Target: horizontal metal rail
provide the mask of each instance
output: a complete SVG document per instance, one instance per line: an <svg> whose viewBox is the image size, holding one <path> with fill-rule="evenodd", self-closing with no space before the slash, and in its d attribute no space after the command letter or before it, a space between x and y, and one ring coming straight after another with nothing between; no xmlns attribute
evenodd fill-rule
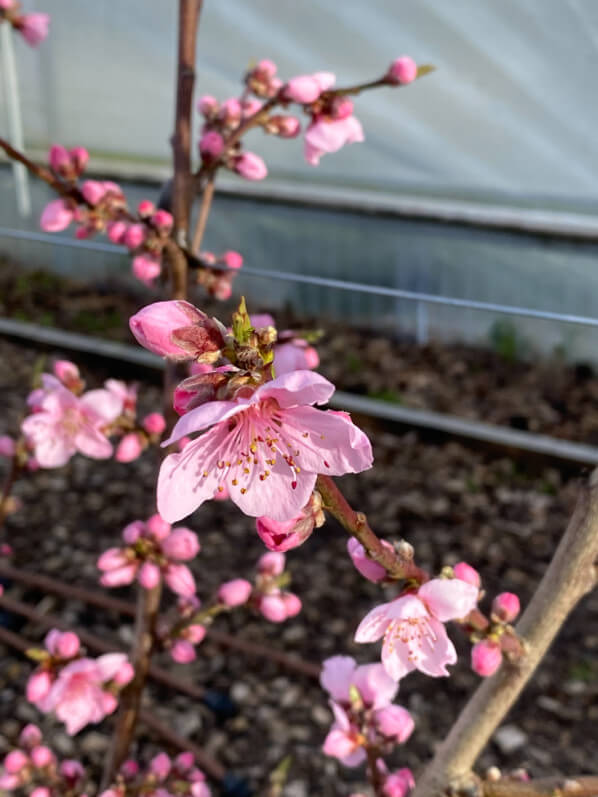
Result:
<svg viewBox="0 0 598 797"><path fill-rule="evenodd" d="M488 312L593 327L598 327L598 318L540 310L526 307L450 297L395 288L373 285L331 278L300 274L293 272L244 266L241 273L252 276L355 292L405 300L484 312ZM17 230L0 227L0 237L32 241L113 254L126 254L128 250L120 246L98 242L83 241L42 233Z"/></svg>
<svg viewBox="0 0 598 797"><path fill-rule="evenodd" d="M418 428L426 428L468 439L503 447L552 457L556 459L579 464L598 465L598 447L583 444L455 416L424 410L412 408L342 391L336 391L330 401L331 406L376 418ZM151 353L130 345L102 340L95 337L0 317L0 334L25 341L54 346L62 350L80 352L89 355L128 363L155 370L164 369L164 361Z"/></svg>

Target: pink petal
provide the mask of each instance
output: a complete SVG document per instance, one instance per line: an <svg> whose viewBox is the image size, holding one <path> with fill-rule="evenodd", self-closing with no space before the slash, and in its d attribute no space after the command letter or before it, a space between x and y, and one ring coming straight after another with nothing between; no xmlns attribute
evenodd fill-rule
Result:
<svg viewBox="0 0 598 797"><path fill-rule="evenodd" d="M259 388L251 399L253 403L269 397L276 399L281 408L287 408L305 405L326 403L335 391L334 385L320 375L309 370L302 370L283 374Z"/></svg>
<svg viewBox="0 0 598 797"><path fill-rule="evenodd" d="M116 419L122 412L123 404L123 400L114 392L107 389L98 389L88 391L80 398L80 402L86 410L91 411L92 417L105 423L109 423Z"/></svg>
<svg viewBox="0 0 598 797"><path fill-rule="evenodd" d="M99 431L95 429L87 423L76 435L73 441L78 451L91 458L98 459L104 459L108 458L112 455L113 447L109 440Z"/></svg>
<svg viewBox="0 0 598 797"><path fill-rule="evenodd" d="M479 592L477 587L459 579L434 579L421 586L417 594L425 603L432 615L442 622L465 617L476 607Z"/></svg>
<svg viewBox="0 0 598 797"><path fill-rule="evenodd" d="M389 676L394 680L398 681L410 672L416 668L416 666L410 657L409 650L406 645L399 643L395 640L387 640L383 645L381 658L384 667Z"/></svg>
<svg viewBox="0 0 598 797"><path fill-rule="evenodd" d="M122 667L124 663L128 661L127 656L121 653L109 653L98 657L95 662L102 682L112 680Z"/></svg>
<svg viewBox="0 0 598 797"><path fill-rule="evenodd" d="M352 657L346 656L335 656L324 660L323 667L320 676L320 683L323 689L327 691L334 700L345 702L349 701L349 692L356 666L356 662Z"/></svg>
<svg viewBox="0 0 598 797"><path fill-rule="evenodd" d="M359 692L365 703L372 707L377 709L389 705L396 695L399 687L395 680L390 677L385 670L384 666L378 663L359 666L355 671L352 682Z"/></svg>
<svg viewBox="0 0 598 797"><path fill-rule="evenodd" d="M223 421L247 408L247 404L233 401L210 401L190 411L181 417L175 425L169 438L162 443L163 448L187 435L200 431Z"/></svg>
<svg viewBox="0 0 598 797"><path fill-rule="evenodd" d="M390 622L388 611L389 603L385 603L374 608L366 615L360 623L356 631L354 639L358 643L365 643L374 642L383 637Z"/></svg>
<svg viewBox="0 0 598 797"><path fill-rule="evenodd" d="M47 232L56 232L61 231L67 228L73 220L74 214L70 205L65 199L56 199L47 204L42 213L40 221L40 225L43 230Z"/></svg>
<svg viewBox="0 0 598 797"><path fill-rule="evenodd" d="M417 664L417 669L426 674L433 677L448 676L449 674L446 665L451 665L456 663L457 657L455 649L447 634L443 624L433 619L429 619L429 624L435 636L434 645L422 646L421 657Z"/></svg>
<svg viewBox="0 0 598 797"><path fill-rule="evenodd" d="M258 471L255 467L244 482L235 486L231 484L231 478L226 478L231 500L246 514L252 517L264 516L267 512L271 519L278 521L289 520L297 515L306 504L310 497L315 486L317 474L302 470L292 477L287 464L279 457L271 468L271 472L267 479L260 481ZM246 494L241 493L241 486L247 490ZM290 486L293 481L296 487Z"/></svg>

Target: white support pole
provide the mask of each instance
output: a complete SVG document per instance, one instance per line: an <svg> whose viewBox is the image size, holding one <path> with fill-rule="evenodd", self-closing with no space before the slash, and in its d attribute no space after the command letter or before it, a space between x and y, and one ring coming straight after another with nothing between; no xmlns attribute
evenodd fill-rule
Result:
<svg viewBox="0 0 598 797"><path fill-rule="evenodd" d="M16 66L13 46L11 25L5 23L0 25L0 48L1 66L0 70L6 102L8 123L8 136L10 143L17 149L24 150L24 142ZM22 163L13 163L13 169L17 206L21 216L26 217L31 214L31 202L27 170Z"/></svg>

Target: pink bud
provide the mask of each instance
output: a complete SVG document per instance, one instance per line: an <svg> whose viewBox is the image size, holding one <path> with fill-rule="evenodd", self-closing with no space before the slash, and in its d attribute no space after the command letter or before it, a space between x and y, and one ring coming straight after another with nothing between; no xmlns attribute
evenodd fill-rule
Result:
<svg viewBox="0 0 598 797"><path fill-rule="evenodd" d="M2 435L0 438L0 456L11 458L14 456L16 449L16 443L10 436L6 435Z"/></svg>
<svg viewBox="0 0 598 797"><path fill-rule="evenodd" d="M256 99L251 98L246 100L242 104L242 111L245 118L252 116L259 111L262 107L263 103Z"/></svg>
<svg viewBox="0 0 598 797"><path fill-rule="evenodd" d="M248 600L252 592L252 586L250 582L244 579L232 579L234 580L222 583L218 590L218 600L229 607L233 607L245 604Z"/></svg>
<svg viewBox="0 0 598 797"><path fill-rule="evenodd" d="M73 167L77 176L81 174L85 169L89 160L89 153L84 147L75 147L69 150L69 153Z"/></svg>
<svg viewBox="0 0 598 797"><path fill-rule="evenodd" d="M415 785L415 781L412 773L408 768L403 768L387 776L382 790L384 797L405 797L408 793Z"/></svg>
<svg viewBox="0 0 598 797"><path fill-rule="evenodd" d="M162 543L162 551L168 558L185 561L194 558L200 550L200 545L196 534L188 528L181 527L173 530L171 534Z"/></svg>
<svg viewBox="0 0 598 797"><path fill-rule="evenodd" d="M146 230L144 224L139 223L129 225L126 231L123 240L125 246L132 250L136 249L146 240Z"/></svg>
<svg viewBox="0 0 598 797"><path fill-rule="evenodd" d="M155 564L151 562L144 562L139 571L138 576L139 583L146 589L153 589L160 583L161 575L160 568Z"/></svg>
<svg viewBox="0 0 598 797"><path fill-rule="evenodd" d="M149 534L157 541L163 541L171 534L171 524L162 518L157 512L147 520L145 525Z"/></svg>
<svg viewBox="0 0 598 797"><path fill-rule="evenodd" d="M471 652L471 667L477 674L483 677L488 677L494 674L500 667L502 660L502 652L499 644L491 640L486 639L479 642L474 645Z"/></svg>
<svg viewBox="0 0 598 797"><path fill-rule="evenodd" d="M144 441L137 432L132 432L123 436L116 449L115 455L115 459L122 463L132 462L139 457L145 448Z"/></svg>
<svg viewBox="0 0 598 797"><path fill-rule="evenodd" d="M52 683L52 679L49 673L44 670L40 670L33 673L28 679L26 687L26 695L29 702L35 703L43 699L49 693Z"/></svg>
<svg viewBox="0 0 598 797"><path fill-rule="evenodd" d="M318 99L322 91L320 84L316 78L310 75L302 75L293 78L284 86L283 91L285 98L304 104L311 103Z"/></svg>
<svg viewBox="0 0 598 797"><path fill-rule="evenodd" d="M138 565L137 563L133 563L121 567L104 572L100 579L100 583L104 586L109 587L115 587L127 585L133 582L137 573Z"/></svg>
<svg viewBox="0 0 598 797"><path fill-rule="evenodd" d="M356 569L367 579L376 583L381 581L386 577L387 573L386 569L368 557L363 546L359 542L356 538L352 537L347 541L347 550ZM392 550L390 544L383 541L388 547Z"/></svg>
<svg viewBox="0 0 598 797"><path fill-rule="evenodd" d="M164 431L166 427L166 421L164 417L161 413L155 412L147 415L142 422L143 427L148 434L155 435L161 435Z"/></svg>
<svg viewBox="0 0 598 797"><path fill-rule="evenodd" d="M93 206L97 205L105 195L107 191L104 183L93 180L86 180L81 187L81 191L86 201Z"/></svg>
<svg viewBox="0 0 598 797"><path fill-rule="evenodd" d="M106 229L108 237L114 244L123 244L128 225L122 221L114 221L108 223Z"/></svg>
<svg viewBox="0 0 598 797"><path fill-rule="evenodd" d="M199 143L199 150L201 157L205 160L215 160L219 158L224 150L224 141L221 135L215 131L209 131L202 136Z"/></svg>
<svg viewBox="0 0 598 797"><path fill-rule="evenodd" d="M111 693L107 691L101 692L101 706L103 713L107 715L113 713L118 706L118 701L116 697Z"/></svg>
<svg viewBox="0 0 598 797"><path fill-rule="evenodd" d="M187 566L180 564L171 564L167 566L165 573L165 581L172 591L184 597L189 597L195 594L196 590L196 586L194 578L191 572Z"/></svg>
<svg viewBox="0 0 598 797"><path fill-rule="evenodd" d="M190 642L196 645L201 643L205 637L206 633L206 629L205 626L198 624L192 624L187 626L184 632L185 638Z"/></svg>
<svg viewBox="0 0 598 797"><path fill-rule="evenodd" d="M39 744L42 739L42 733L38 726L30 723L23 728L19 736L19 743L29 749Z"/></svg>
<svg viewBox="0 0 598 797"><path fill-rule="evenodd" d="M262 597L259 604L259 610L266 619L272 622L279 623L287 619L287 612L285 602L282 596L271 594Z"/></svg>
<svg viewBox="0 0 598 797"><path fill-rule="evenodd" d="M211 289L211 293L217 300L224 301L230 298L232 294L232 287L228 279L228 275L224 275L215 282Z"/></svg>
<svg viewBox="0 0 598 797"><path fill-rule="evenodd" d="M51 169L56 173L63 176L68 175L71 169L71 159L69 153L63 146L56 144L51 146L49 153L48 159Z"/></svg>
<svg viewBox="0 0 598 797"><path fill-rule="evenodd" d="M277 66L272 60L268 59L261 59L258 63L254 71L258 72L262 75L267 78L271 78L276 74L277 70Z"/></svg>
<svg viewBox="0 0 598 797"><path fill-rule="evenodd" d="M45 786L36 786L30 793L29 797L52 797L51 792L49 788Z"/></svg>
<svg viewBox="0 0 598 797"><path fill-rule="evenodd" d="M55 646L56 654L63 659L69 659L74 657L78 654L80 647L80 642L78 637L75 633L67 631L60 634Z"/></svg>
<svg viewBox="0 0 598 797"><path fill-rule="evenodd" d="M136 674L133 666L128 660L124 660L112 679L118 686L124 686L131 682Z"/></svg>
<svg viewBox="0 0 598 797"><path fill-rule="evenodd" d="M15 750L9 753L8 753L4 760L4 767L6 771L11 774L16 774L27 765L29 760L27 755L20 750Z"/></svg>
<svg viewBox="0 0 598 797"><path fill-rule="evenodd" d="M250 152L245 152L238 156L234 162L234 170L242 177L249 180L263 180L267 175L267 168L262 158L255 154Z"/></svg>
<svg viewBox="0 0 598 797"><path fill-rule="evenodd" d="M285 557L284 553L276 552L269 552L262 555L258 561L257 566L258 572L264 575L277 576L283 573L285 568Z"/></svg>
<svg viewBox="0 0 598 797"><path fill-rule="evenodd" d="M269 126L273 126L275 134L283 138L293 138L299 135L301 131L301 125L299 120L293 116L278 115L270 118L269 122Z"/></svg>
<svg viewBox="0 0 598 797"><path fill-rule="evenodd" d="M404 743L410 736L414 728L414 722L410 713L404 707L397 705L389 705L378 710L375 714L375 722L381 734L394 740L398 743Z"/></svg>
<svg viewBox="0 0 598 797"><path fill-rule="evenodd" d="M219 118L228 126L237 125L241 118L242 110L241 105L238 99L234 98L230 98L223 102L219 111Z"/></svg>
<svg viewBox="0 0 598 797"><path fill-rule="evenodd" d="M43 210L40 220L40 225L43 230L47 232L56 232L61 231L67 228L73 220L74 214L71 203L64 199L57 199L48 203Z"/></svg>
<svg viewBox="0 0 598 797"><path fill-rule="evenodd" d="M301 612L302 606L302 601L295 593L285 592L282 596L286 613L286 617L289 618L296 616Z"/></svg>
<svg viewBox="0 0 598 797"><path fill-rule="evenodd" d="M35 747L31 750L30 755L33 765L37 768L43 768L55 762L55 757L51 750L46 746L40 745Z"/></svg>
<svg viewBox="0 0 598 797"><path fill-rule="evenodd" d="M319 366L320 360L317 350L312 346L308 346L303 349L303 352L307 368L311 369L315 369Z"/></svg>
<svg viewBox="0 0 598 797"><path fill-rule="evenodd" d="M497 616L501 622L508 623L513 622L520 612L520 602L518 597L515 593L504 592L495 597L492 606L492 613Z"/></svg>
<svg viewBox="0 0 598 797"><path fill-rule="evenodd" d="M168 233L171 231L173 224L173 216L167 211L159 208L153 215L151 219L153 226L161 232Z"/></svg>
<svg viewBox="0 0 598 797"><path fill-rule="evenodd" d="M0 790L11 791L18 788L21 784L21 779L18 775L8 774L10 773L5 773L0 776Z"/></svg>
<svg viewBox="0 0 598 797"><path fill-rule="evenodd" d="M137 208L138 214L143 218L151 216L156 210L154 203L149 200L141 200Z"/></svg>
<svg viewBox="0 0 598 797"><path fill-rule="evenodd" d="M136 520L129 524L124 528L122 533L123 539L127 544L132 545L141 537L144 535L146 527L144 522L140 520ZM108 549L111 550L120 550L118 549Z"/></svg>
<svg viewBox="0 0 598 797"><path fill-rule="evenodd" d="M189 752L185 752L178 755L174 760L174 764L178 772L184 774L194 766L194 757L193 753Z"/></svg>
<svg viewBox="0 0 598 797"><path fill-rule="evenodd" d="M206 117L210 117L217 111L219 107L219 103L213 96L209 95L204 95L199 99L197 107L199 111L202 115Z"/></svg>
<svg viewBox="0 0 598 797"><path fill-rule="evenodd" d="M15 24L27 42L32 46L36 46L42 42L48 35L50 19L49 15L44 13L29 13L19 17Z"/></svg>
<svg viewBox="0 0 598 797"><path fill-rule="evenodd" d="M149 767L150 772L160 779L163 780L167 778L171 769L171 761L168 755L164 753L160 753L151 760Z"/></svg>
<svg viewBox="0 0 598 797"><path fill-rule="evenodd" d="M230 250L223 253L219 258L221 262L229 268L237 270L241 268L243 264L243 258L241 254L233 250Z"/></svg>
<svg viewBox="0 0 598 797"><path fill-rule="evenodd" d="M147 285L151 285L152 281L160 275L161 271L161 262L160 257L146 253L135 255L132 262L132 272L135 277Z"/></svg>
<svg viewBox="0 0 598 797"><path fill-rule="evenodd" d="M172 341L172 333L179 329L202 323L207 317L188 302L179 300L171 301L155 302L143 308L129 319L129 324L132 334L143 347L161 356L176 359L183 359L188 358L187 353L178 345Z"/></svg>
<svg viewBox="0 0 598 797"><path fill-rule="evenodd" d="M140 766L135 760L129 759L122 764L120 771L125 779L131 779L135 777L140 771Z"/></svg>
<svg viewBox="0 0 598 797"><path fill-rule="evenodd" d="M396 84L407 84L415 80L417 76L417 66L414 60L408 56L403 56L394 60L389 69L386 76L389 82Z"/></svg>
<svg viewBox="0 0 598 797"><path fill-rule="evenodd" d="M85 773L85 771L81 763L77 760L67 759L60 764L59 769L60 774L68 781L71 786L75 784L77 780L83 777Z"/></svg>
<svg viewBox="0 0 598 797"><path fill-rule="evenodd" d="M193 644L185 639L180 638L175 640L170 650L170 654L173 660L178 663L187 663L196 659L196 653Z"/></svg>
<svg viewBox="0 0 598 797"><path fill-rule="evenodd" d="M66 385L77 383L80 379L80 373L78 367L72 362L65 360L57 360L54 364L53 370L57 378Z"/></svg>
<svg viewBox="0 0 598 797"><path fill-rule="evenodd" d="M453 566L453 571L456 578L478 588L479 589L481 585L481 580L478 571L465 562L460 562Z"/></svg>

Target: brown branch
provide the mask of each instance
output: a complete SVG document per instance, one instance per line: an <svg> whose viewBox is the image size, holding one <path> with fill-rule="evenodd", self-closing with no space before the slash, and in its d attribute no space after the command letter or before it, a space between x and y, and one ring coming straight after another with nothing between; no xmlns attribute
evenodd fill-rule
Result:
<svg viewBox="0 0 598 797"><path fill-rule="evenodd" d="M320 475L317 480L317 489L322 497L324 509L330 512L350 535L355 537L364 547L369 557L387 570L389 576L394 579L407 579L423 583L429 579L429 575L415 565L412 558L400 554L385 547L369 525L365 514L356 512L352 509L331 477Z"/></svg>
<svg viewBox="0 0 598 797"><path fill-rule="evenodd" d="M598 793L598 776L577 776L571 777L553 776L551 777L526 781L520 781L513 779L505 778L492 782L482 782L483 797L596 797Z"/></svg>
<svg viewBox="0 0 598 797"><path fill-rule="evenodd" d="M201 245L205 231L210 210L214 194L215 184L215 173L211 173L208 177L204 186L200 208L198 217L192 240L191 250L193 254L198 255L200 250Z"/></svg>
<svg viewBox="0 0 598 797"><path fill-rule="evenodd" d="M597 578L595 563L598 557L598 470L595 470L581 491L575 511L566 531L538 588L516 629L526 652L516 663L505 661L497 674L482 683L466 705L446 738L439 746L433 760L418 780L413 797L432 797L470 781L472 767L494 731L517 698L537 667L568 615L586 593L595 586Z"/></svg>
<svg viewBox="0 0 598 797"><path fill-rule="evenodd" d="M19 464L17 453L11 459L10 466L4 482L0 496L0 529L4 524L4 522L8 514L10 494L13 486L19 475L21 468Z"/></svg>

